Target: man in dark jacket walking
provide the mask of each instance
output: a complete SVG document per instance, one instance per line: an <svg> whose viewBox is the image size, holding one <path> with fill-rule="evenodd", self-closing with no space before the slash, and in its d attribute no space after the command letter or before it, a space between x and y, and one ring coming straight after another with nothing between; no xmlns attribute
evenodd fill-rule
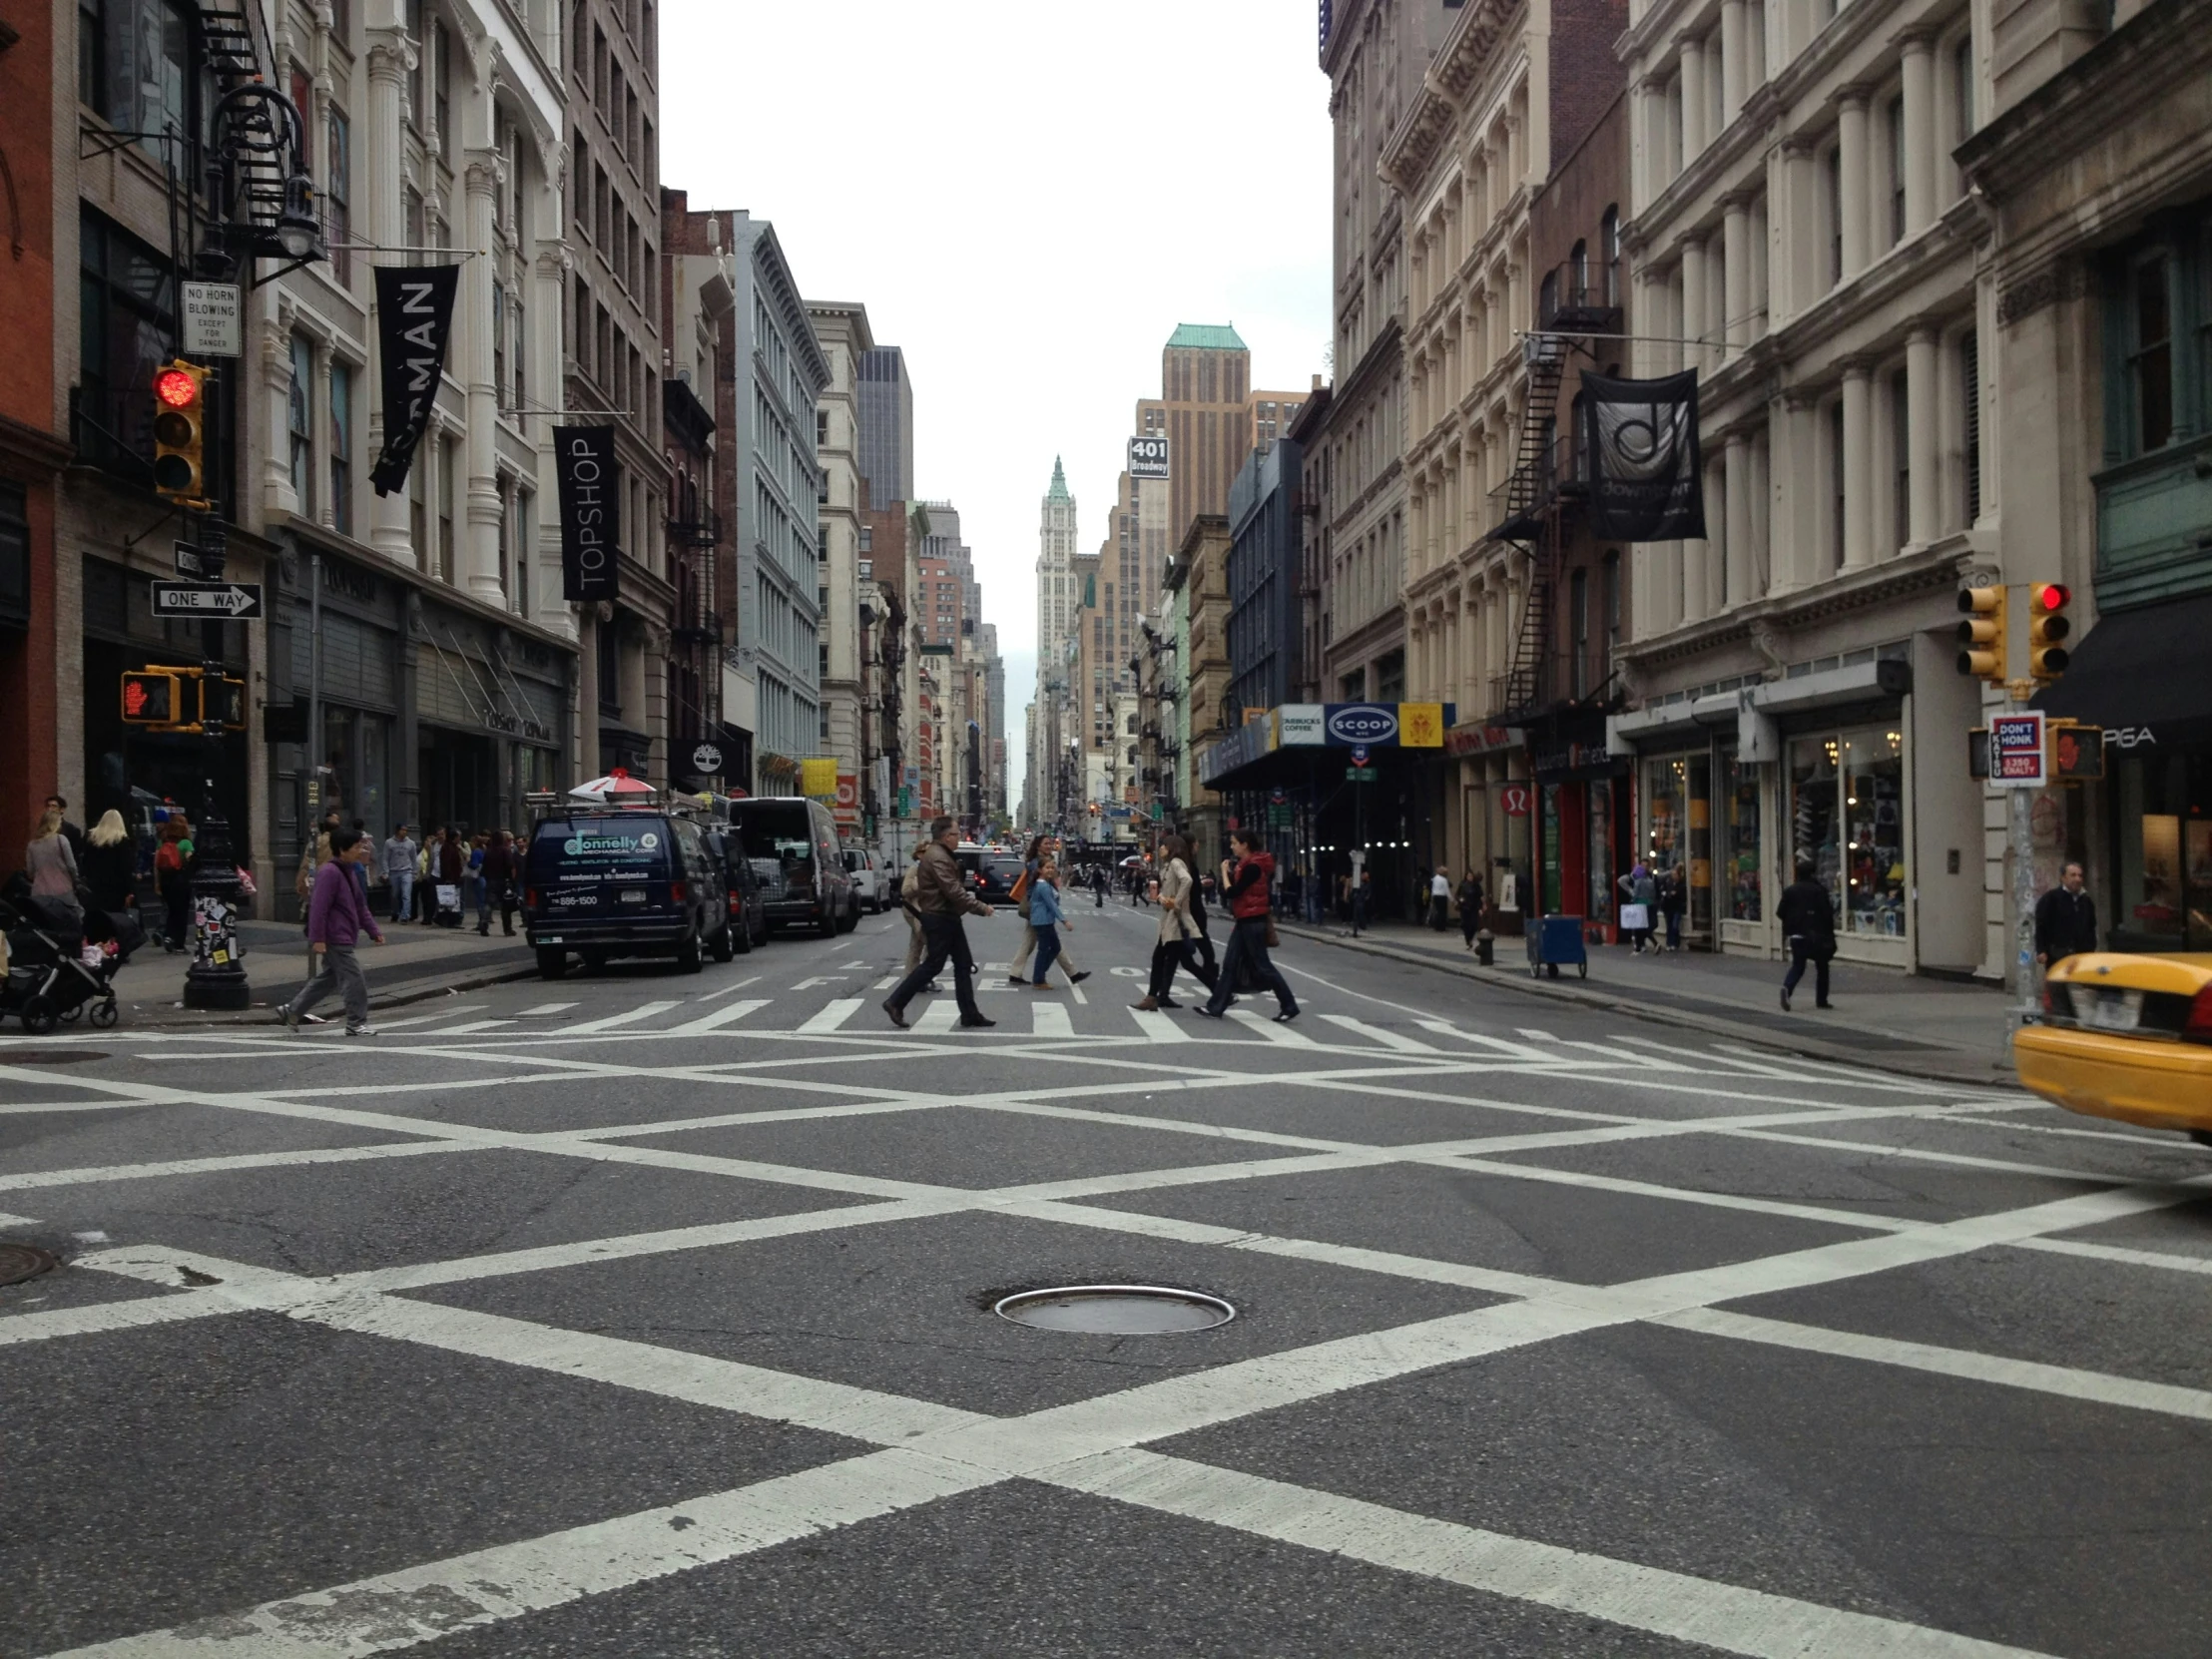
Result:
<svg viewBox="0 0 2212 1659"><path fill-rule="evenodd" d="M2070 955L2093 952L2098 948L2096 915L2093 900L2084 889L2084 873L2081 863L2070 861L2063 866L2060 886L2044 893L2038 901L2034 913L2034 943L2037 963L2046 968Z"/></svg>
<svg viewBox="0 0 2212 1659"><path fill-rule="evenodd" d="M1791 1008L1791 994L1803 977L1808 960L1814 964L1816 975L1816 1006L1829 1009L1830 962L1836 950L1834 910L1828 888L1814 878L1814 863L1802 857L1796 863L1796 880L1784 891L1776 912L1792 952L1792 964L1782 984L1781 1005L1786 1012Z"/></svg>
<svg viewBox="0 0 2212 1659"><path fill-rule="evenodd" d="M490 912L493 904L498 905L506 937L515 935L516 881L519 873L513 840L508 830L500 830L495 831L485 851L481 872L484 882L484 899L479 905L479 934L487 937L490 929Z"/></svg>
<svg viewBox="0 0 2212 1659"><path fill-rule="evenodd" d="M993 915L993 907L974 897L964 880L954 854L959 838L956 822L949 817L939 817L930 824L932 842L922 849L916 865L913 907L921 923L926 949L923 961L896 986L882 1006L894 1027L905 1028L904 1008L950 958L954 969L955 991L962 1027L988 1027L998 1023L983 1015L973 996L973 961L961 921L964 914Z"/></svg>

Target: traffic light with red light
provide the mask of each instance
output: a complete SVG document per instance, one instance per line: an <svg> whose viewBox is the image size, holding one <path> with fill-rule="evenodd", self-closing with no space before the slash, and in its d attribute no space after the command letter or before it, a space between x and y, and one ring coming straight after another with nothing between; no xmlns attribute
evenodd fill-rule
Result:
<svg viewBox="0 0 2212 1659"><path fill-rule="evenodd" d="M2064 612L2071 596L2068 587L2055 583L2034 583L2029 588L2027 657L2029 676L2039 683L2046 684L2059 678L2069 665L2070 654L2061 643L2070 635L2070 621Z"/></svg>
<svg viewBox="0 0 2212 1659"><path fill-rule="evenodd" d="M1969 586L1958 590L1957 607L1964 619L1957 625L1958 652L1956 661L1958 673L2001 686L2006 680L2005 616L2007 591L2003 585Z"/></svg>
<svg viewBox="0 0 2212 1659"><path fill-rule="evenodd" d="M178 504L199 507L206 502L204 458L207 368L179 359L157 370L153 383L155 406L153 432L155 443L154 477L157 493Z"/></svg>
<svg viewBox="0 0 2212 1659"><path fill-rule="evenodd" d="M177 673L171 670L127 671L121 677L121 716L128 725L169 726L178 723L182 717L185 701Z"/></svg>

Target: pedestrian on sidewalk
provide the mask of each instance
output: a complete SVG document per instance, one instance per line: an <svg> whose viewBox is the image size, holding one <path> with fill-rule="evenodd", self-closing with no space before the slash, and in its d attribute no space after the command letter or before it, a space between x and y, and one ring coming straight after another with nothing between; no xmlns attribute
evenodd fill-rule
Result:
<svg viewBox="0 0 2212 1659"><path fill-rule="evenodd" d="M406 921L410 917L420 846L408 835L408 826L401 824L384 843L383 856L389 890L390 916L395 924Z"/></svg>
<svg viewBox="0 0 2212 1659"><path fill-rule="evenodd" d="M1192 850L1180 834L1170 834L1163 843L1161 872L1154 896L1161 915L1153 954L1147 996L1133 1006L1146 1011L1181 1008L1170 995L1177 966L1182 966L1205 985L1210 995L1219 982L1208 953L1201 957L1198 943L1204 936L1191 908L1197 895L1197 883L1191 871Z"/></svg>
<svg viewBox="0 0 2212 1659"><path fill-rule="evenodd" d="M925 938L918 913L914 906L919 863L927 842L916 846L900 884L900 907L909 927L909 937L901 974L910 974L922 961L925 949ZM932 977L924 988L933 993L941 991L941 985Z"/></svg>
<svg viewBox="0 0 2212 1659"><path fill-rule="evenodd" d="M2063 866L2060 885L2042 894L2034 910L2034 943L2037 963L2046 969L2070 955L2095 952L2098 948L2096 911L2093 900L2085 890L2083 865L2071 860Z"/></svg>
<svg viewBox="0 0 2212 1659"><path fill-rule="evenodd" d="M470 837L468 855L468 874L465 890L473 899L480 922L486 917L486 879L484 867L489 838L485 832L477 831Z"/></svg>
<svg viewBox="0 0 2212 1659"><path fill-rule="evenodd" d="M1026 919L1028 893L1040 877L1040 872L1047 861L1066 871L1059 879L1064 890L1067 883L1081 884L1081 869L1064 866L1064 843L1049 834L1041 833L1033 837L1024 855L1024 871L1020 887L1012 896ZM1035 932L1025 921L1021 938L1009 966L1008 983L1013 986L1029 983L1027 967L1036 945ZM1054 958L1071 985L1089 977L1089 971L1080 969L1063 945Z"/></svg>
<svg viewBox="0 0 2212 1659"><path fill-rule="evenodd" d="M303 1014L334 987L340 991L345 1009L347 1036L375 1036L368 1019L368 990L355 953L359 934L365 930L378 946L386 942L364 898L355 870L365 864L370 847L365 837L350 829L336 829L330 836L330 856L316 873L308 904L307 937L316 964L314 973L278 1014L283 1026L295 1031Z"/></svg>
<svg viewBox="0 0 2212 1659"><path fill-rule="evenodd" d="M1364 862L1360 867L1352 886L1351 900L1352 908L1352 936L1357 938L1365 926L1369 924L1372 895L1372 878Z"/></svg>
<svg viewBox="0 0 2212 1659"><path fill-rule="evenodd" d="M60 826L59 832L70 847L71 854L80 867L84 862L87 842L85 830L69 819L66 799L58 795L50 795L44 801L44 809L57 815Z"/></svg>
<svg viewBox="0 0 2212 1659"><path fill-rule="evenodd" d="M1429 922L1432 930L1443 931L1447 929L1452 891L1446 866L1439 864L1430 877L1428 898Z"/></svg>
<svg viewBox="0 0 2212 1659"><path fill-rule="evenodd" d="M1274 990L1279 1006L1275 1022L1287 1023L1299 1016L1300 1008L1288 984L1267 953L1274 928L1269 906L1274 860L1263 848L1258 831L1237 830L1231 834L1235 863L1225 860L1222 866L1223 889L1235 918L1235 926L1210 1000L1198 1010L1209 1017L1223 1018L1242 970L1248 971L1256 986Z"/></svg>
<svg viewBox="0 0 2212 1659"><path fill-rule="evenodd" d="M1652 914L1657 898L1657 885L1649 869L1639 857L1629 871L1617 879L1616 886L1623 899L1619 917L1619 931L1632 942L1635 954L1643 955L1653 936Z"/></svg>
<svg viewBox="0 0 2212 1659"><path fill-rule="evenodd" d="M489 936L491 905L496 904L500 911L505 936L515 936L517 862L512 835L502 828L492 832L490 843L484 849L481 876L478 928L480 936Z"/></svg>
<svg viewBox="0 0 2212 1659"><path fill-rule="evenodd" d="M998 1023L985 1017L974 1000L973 962L962 924L963 914L993 915L993 907L974 897L964 882L953 850L958 845L958 829L954 819L943 815L930 822L932 840L921 849L916 865L914 903L926 941L927 953L921 964L907 974L881 1006L895 1027L905 1028L904 1008L949 958L952 963L961 1026L972 1028L989 1027Z"/></svg>
<svg viewBox="0 0 2212 1659"><path fill-rule="evenodd" d="M1033 938L1035 968L1032 988L1045 989L1047 970L1060 948L1059 932L1063 929L1072 930L1072 923L1061 912L1056 861L1047 855L1042 863L1037 878L1030 883L1027 895L1027 923Z"/></svg>
<svg viewBox="0 0 2212 1659"><path fill-rule="evenodd" d="M173 813L160 827L161 837L154 860L157 889L166 910L165 950L174 953L187 947L190 942L190 887L188 869L193 850L188 821Z"/></svg>
<svg viewBox="0 0 2212 1659"><path fill-rule="evenodd" d="M1680 865L1670 865L1657 875L1658 907L1665 921L1666 935L1665 948L1673 953L1681 950L1681 923L1686 901L1686 894Z"/></svg>
<svg viewBox="0 0 2212 1659"><path fill-rule="evenodd" d="M433 924L436 914L436 889L439 883L445 830L439 827L428 831L417 860L418 877L416 891L416 920L423 925Z"/></svg>
<svg viewBox="0 0 2212 1659"><path fill-rule="evenodd" d="M1464 946L1471 951L1477 931L1480 929L1484 900L1483 884L1478 871L1470 867L1457 888L1457 901Z"/></svg>
<svg viewBox="0 0 2212 1659"><path fill-rule="evenodd" d="M85 884L92 892L94 905L109 914L136 909L137 852L119 810L109 809L87 834L85 847L80 859L80 873Z"/></svg>
<svg viewBox="0 0 2212 1659"><path fill-rule="evenodd" d="M437 870L437 886L451 889L453 898L450 910L445 906L443 892L435 893L434 917L438 925L458 928L461 924L461 887L469 862L463 836L450 825L444 828L438 849Z"/></svg>
<svg viewBox="0 0 2212 1659"><path fill-rule="evenodd" d="M81 933L83 914L77 890L81 880L80 863L70 840L63 833L65 822L60 809L50 804L44 809L26 852L25 867L30 877L32 896L74 916Z"/></svg>
<svg viewBox="0 0 2212 1659"><path fill-rule="evenodd" d="M1792 963L1781 988L1781 1006L1786 1012L1791 1010L1791 995L1802 978L1808 961L1814 963L1816 975L1816 1007L1830 1009L1830 962L1836 950L1834 909L1828 887L1815 879L1815 864L1810 858L1800 857L1796 862L1796 879L1785 889L1776 912L1792 951Z"/></svg>

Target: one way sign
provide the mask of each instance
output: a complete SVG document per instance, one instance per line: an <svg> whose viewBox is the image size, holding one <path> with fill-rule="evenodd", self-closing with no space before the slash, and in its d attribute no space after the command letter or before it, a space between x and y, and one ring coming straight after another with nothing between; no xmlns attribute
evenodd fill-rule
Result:
<svg viewBox="0 0 2212 1659"><path fill-rule="evenodd" d="M262 584L171 582L156 581L152 585L152 614L158 618L221 618L235 620L256 620L264 616Z"/></svg>

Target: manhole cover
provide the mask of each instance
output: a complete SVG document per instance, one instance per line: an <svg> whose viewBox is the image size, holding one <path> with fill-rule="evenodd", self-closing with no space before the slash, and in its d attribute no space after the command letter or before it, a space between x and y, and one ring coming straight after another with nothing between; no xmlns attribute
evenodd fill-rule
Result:
<svg viewBox="0 0 2212 1659"><path fill-rule="evenodd" d="M992 1306L995 1314L1014 1323L1043 1330L1120 1335L1173 1334L1205 1330L1234 1320L1236 1310L1226 1301L1200 1293L1172 1288L1128 1285L1093 1285L1041 1289L1004 1297Z"/></svg>
<svg viewBox="0 0 2212 1659"><path fill-rule="evenodd" d="M78 1049L39 1050L35 1049L0 1049L0 1063L15 1064L59 1065L87 1063L104 1060L110 1057L107 1052Z"/></svg>
<svg viewBox="0 0 2212 1659"><path fill-rule="evenodd" d="M48 1252L33 1246L10 1242L0 1242L0 1285L11 1285L31 1279L58 1266L57 1258Z"/></svg>

